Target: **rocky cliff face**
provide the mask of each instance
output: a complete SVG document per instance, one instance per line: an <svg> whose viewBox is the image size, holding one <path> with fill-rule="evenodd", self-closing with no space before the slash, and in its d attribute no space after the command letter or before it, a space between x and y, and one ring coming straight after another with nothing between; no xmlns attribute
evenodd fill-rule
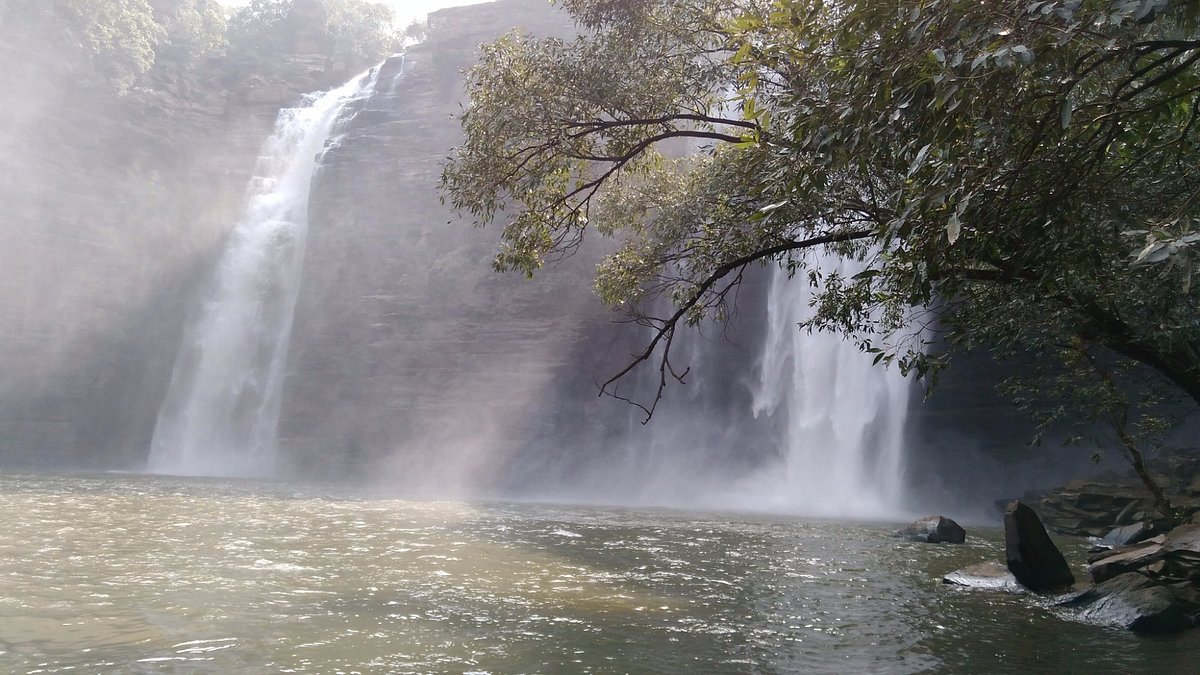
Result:
<svg viewBox="0 0 1200 675"><path fill-rule="evenodd" d="M439 202L436 189L441 163L458 139L457 125L449 118L460 109L461 69L470 65L476 45L514 26L543 35L564 31L568 22L539 1L502 1L494 4L438 12L431 17L429 41L381 66L376 95L347 112L341 135L325 155L313 187L306 259L294 331L281 430L281 446L292 471L333 475L394 473L443 492L459 483L475 484L518 445L531 439L523 429L545 414L542 393L568 369L590 379L597 360L574 361L574 349L607 320L589 291L592 257L585 253L535 281L490 272L495 236L454 219Z"/></svg>
<svg viewBox="0 0 1200 675"><path fill-rule="evenodd" d="M31 5L0 9L0 89L6 93L0 113L0 326L0 459L10 465L134 466L142 462L195 288L207 275L212 257L239 211L261 142L268 136L278 108L344 77L323 55L297 51L267 77L250 70L234 73L209 64L196 68L162 58L140 88L118 96L94 71L79 46L52 41L54 14Z"/></svg>
<svg viewBox="0 0 1200 675"><path fill-rule="evenodd" d="M498 232L476 230L440 205L436 189L442 162L461 137L453 115L462 109L462 70L474 63L476 46L514 27L541 36L571 33L567 17L539 0L500 0L494 3L440 11L431 15L428 41L382 65L376 94L349 109L314 181L303 281L295 319L281 425L282 461L297 475L355 476L434 494L491 491L623 499L653 482L637 472L654 461L656 437L663 469L680 463L694 467L717 465L730 478L778 449L765 438L770 422L749 418L749 386L756 355L751 347L762 318L753 283L738 332L713 331L681 341L704 366L687 387L675 387L652 427L640 426L641 411L613 398L597 398L597 386L642 346L643 332L617 323L590 292L595 264L608 242L589 240L580 253L531 280L490 271ZM622 394L652 398L656 371L640 382L636 376L623 384ZM687 425L694 433L664 436Z"/></svg>

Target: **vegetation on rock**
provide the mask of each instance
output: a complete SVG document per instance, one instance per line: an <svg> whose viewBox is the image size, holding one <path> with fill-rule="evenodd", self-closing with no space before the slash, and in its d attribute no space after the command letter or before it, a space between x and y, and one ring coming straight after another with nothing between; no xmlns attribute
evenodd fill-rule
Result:
<svg viewBox="0 0 1200 675"><path fill-rule="evenodd" d="M158 20L164 27L164 38L156 51L177 61L194 64L207 57L223 54L227 46L227 21L221 7L213 0L184 0L161 8Z"/></svg>
<svg viewBox="0 0 1200 675"><path fill-rule="evenodd" d="M96 66L112 83L116 90L123 93L154 64L156 46L162 41L165 31L154 19L152 7L147 0L104 0L97 2L82 0L64 0L57 9L64 15L67 33L86 47Z"/></svg>
<svg viewBox="0 0 1200 675"><path fill-rule="evenodd" d="M316 45L330 60L356 67L379 60L399 44L391 10L384 5L363 0L254 0L228 17L216 0L49 0L43 3L26 3L17 7L0 4L0 23L35 31L61 46L61 56L69 62L76 58L117 94L124 95L134 88L152 86L150 75L165 62L184 71L199 68L210 57L226 57L240 63L250 59L264 64L289 52L297 35L307 32L322 35L322 44Z"/></svg>
<svg viewBox="0 0 1200 675"><path fill-rule="evenodd" d="M289 38L288 23L311 24L310 29L317 29L327 36L330 55L336 59L353 63L367 63L375 61L393 52L399 38L393 26L394 14L386 5L364 0L252 0L247 5L235 11L230 19L229 39L231 48L237 56L267 62L287 51Z"/></svg>
<svg viewBox="0 0 1200 675"><path fill-rule="evenodd" d="M1144 468L1140 451L1162 435L1159 402L1164 392L1200 404L1200 291L1193 282L1200 188L1197 135L1200 118L1200 3L1159 0L936 0L827 3L819 0L561 0L587 33L572 41L532 39L514 34L486 47L467 81L471 104L461 120L467 138L444 169L444 199L482 225L500 220L505 228L495 267L529 274L576 247L589 228L623 242L598 270L596 289L605 302L655 330L646 349L604 386L605 390L640 363L655 362L661 375L650 415L669 379L683 371L670 360L675 331L709 316L725 319L744 271L752 264L776 264L821 290L816 317L803 328L843 330L881 362L932 377L957 351L979 347L1036 357L1040 378L1020 392L1057 418L1107 422L1130 463ZM847 279L813 264L817 247L862 259L866 270ZM671 298L672 312L655 314L659 297ZM1159 505L1169 514L1170 502L1158 491Z"/></svg>

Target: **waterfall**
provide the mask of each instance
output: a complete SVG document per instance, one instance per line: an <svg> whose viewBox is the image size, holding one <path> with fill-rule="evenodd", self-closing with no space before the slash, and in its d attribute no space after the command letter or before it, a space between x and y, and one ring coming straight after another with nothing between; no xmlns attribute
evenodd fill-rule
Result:
<svg viewBox="0 0 1200 675"><path fill-rule="evenodd" d="M812 515L839 517L894 517L902 507L904 431L910 395L910 383L894 369L871 364L874 357L857 349L854 343L837 334L805 331L797 325L813 316L814 291L805 279L790 279L784 270L776 269L768 293L768 323L758 385L754 395L754 416L778 418L782 429L782 467L774 466L756 479L762 497L776 507ZM851 275L860 270L853 261L842 261L831 254L819 258L816 264L824 271Z"/></svg>
<svg viewBox="0 0 1200 675"><path fill-rule="evenodd" d="M309 192L319 159L343 106L372 92L380 68L374 68L337 89L309 96L304 106L279 111L274 132L263 148L243 212L231 233L206 296L179 349L168 392L160 408L148 460L149 472L183 475L234 476L266 476L274 470L282 382L305 245Z"/></svg>

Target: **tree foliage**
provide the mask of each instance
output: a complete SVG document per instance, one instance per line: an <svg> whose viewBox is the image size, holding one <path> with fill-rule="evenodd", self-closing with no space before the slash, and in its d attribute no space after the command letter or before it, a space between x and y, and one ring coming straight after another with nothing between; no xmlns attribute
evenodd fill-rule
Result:
<svg viewBox="0 0 1200 675"><path fill-rule="evenodd" d="M230 17L228 23L228 38L230 46L236 55L256 59L265 59L273 55L283 52L286 46L286 35L283 26L291 11L293 0L251 0L246 5L238 8Z"/></svg>
<svg viewBox="0 0 1200 675"><path fill-rule="evenodd" d="M878 0L834 3L817 0L563 0L586 33L572 42L509 36L487 47L467 79L471 105L461 120L467 138L444 168L443 197L483 225L500 219L505 231L495 266L530 273L575 247L588 229L619 238L622 246L599 267L596 287L604 301L655 329L655 338L632 364L657 359L664 386L670 373L670 345L678 326L722 314L747 264L771 261L823 288L811 328L837 329L855 336L879 360L929 375L956 349L978 347L1046 355L1072 377L1090 377L1108 395L1076 400L1076 408L1128 430L1130 401L1141 401L1140 382L1114 375L1130 370L1095 367L1113 358L1146 365L1173 388L1200 405L1200 341L1192 250L1199 238L1200 155L1196 143L1200 104L1198 2L1155 0ZM814 246L864 259L866 271L846 279L812 265ZM931 351L919 326L936 314L943 351ZM661 295L672 299L676 311L659 317L648 309Z"/></svg>
<svg viewBox="0 0 1200 675"><path fill-rule="evenodd" d="M182 0L165 10L158 20L164 27L164 39L158 53L169 52L173 59L191 66L203 58L222 54L227 44L226 34L227 24L223 8L214 0Z"/></svg>
<svg viewBox="0 0 1200 675"><path fill-rule="evenodd" d="M328 5L330 14L329 30L333 43L335 57L354 63L374 62L394 52L399 38L393 26L394 14L391 8L382 4L365 0L329 0Z"/></svg>
<svg viewBox="0 0 1200 675"><path fill-rule="evenodd" d="M398 40L393 25L394 14L390 8L379 3L365 0L322 0L318 3L322 11L304 19L321 23L306 27L328 34L330 56L354 63L372 62L390 53ZM231 45L240 55L258 60L269 60L288 49L289 32L285 29L289 21L295 21L297 0L251 0L248 4L234 12L230 20L229 40Z"/></svg>
<svg viewBox="0 0 1200 675"><path fill-rule="evenodd" d="M0 29L35 35L56 51L67 69L77 69L84 86L90 81L85 73L90 70L98 76L96 80L122 96L137 87L152 87L158 70L193 70L202 66L228 70L244 67L247 60L267 65L289 53L297 35L306 32L320 37L316 46L327 58L351 67L375 61L391 52L397 43L391 10L382 4L360 0L302 0L263 0L254 0L233 12L227 21L225 10L214 0L46 0L42 2L0 2Z"/></svg>
<svg viewBox="0 0 1200 675"><path fill-rule="evenodd" d="M109 80L117 91L123 93L153 66L156 48L164 36L163 28L155 21L152 8L147 0L66 0L59 9L64 13L68 30L85 46L95 65Z"/></svg>
<svg viewBox="0 0 1200 675"><path fill-rule="evenodd" d="M117 93L123 94L141 81L164 54L175 61L190 64L208 55L220 53L224 46L225 19L220 6L213 0L176 0L166 3L152 3L148 0L48 0L48 9L59 14L61 34L49 38L82 45L94 68L102 74Z"/></svg>

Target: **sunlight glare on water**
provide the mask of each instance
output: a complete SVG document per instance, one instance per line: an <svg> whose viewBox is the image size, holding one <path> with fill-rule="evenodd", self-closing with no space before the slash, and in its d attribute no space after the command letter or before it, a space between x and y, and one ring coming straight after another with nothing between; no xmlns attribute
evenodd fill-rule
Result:
<svg viewBox="0 0 1200 675"><path fill-rule="evenodd" d="M920 545L893 539L892 527L756 517L520 504L423 503L362 497L321 489L143 476L42 476L0 476L0 672L238 672L242 673L567 672L1026 672L1030 668L1087 672L1173 672L1198 645L1193 637L1151 642L1124 633L1071 623L1022 597L958 591L937 583L951 569L1000 555L995 533L962 547Z"/></svg>

